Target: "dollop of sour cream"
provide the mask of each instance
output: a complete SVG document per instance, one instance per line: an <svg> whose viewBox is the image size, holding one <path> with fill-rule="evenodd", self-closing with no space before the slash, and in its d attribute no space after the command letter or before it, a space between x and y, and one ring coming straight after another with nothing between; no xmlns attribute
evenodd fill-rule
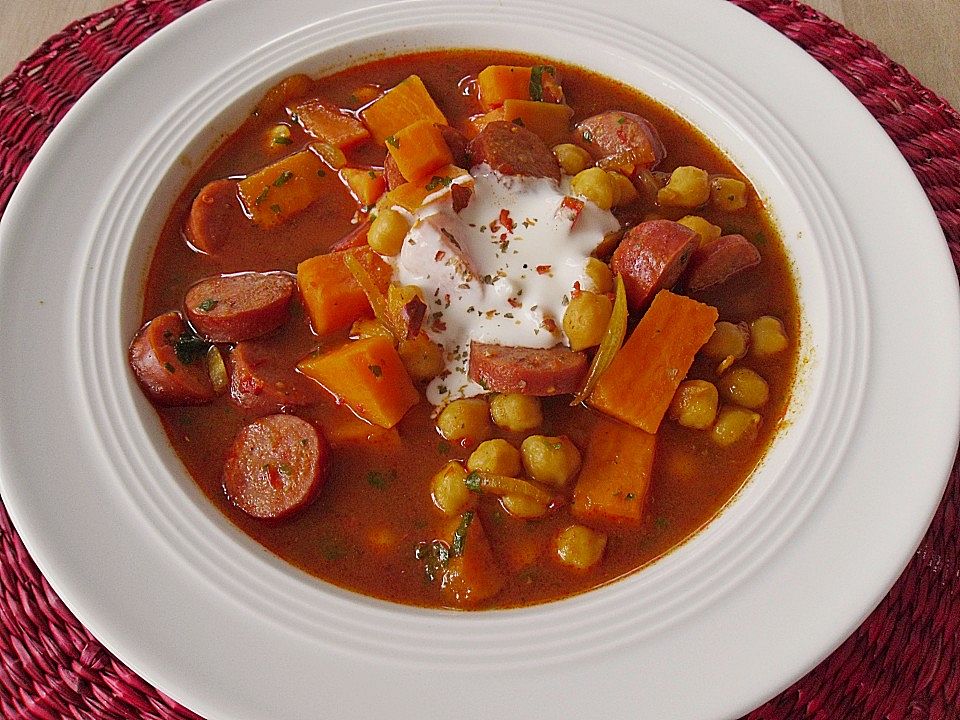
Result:
<svg viewBox="0 0 960 720"><path fill-rule="evenodd" d="M436 406L487 392L468 378L470 341L545 349L566 342L562 329L563 313L577 282L583 290L592 288L585 271L588 258L607 234L620 228L615 216L588 201L571 198L568 177L559 183L551 179L502 175L483 164L452 182L472 186L473 191L467 206L454 212L450 187L433 194L412 214L406 213L412 224L398 256L393 258L395 280L420 287L428 306L424 327L431 338L443 347L445 370L427 386L427 399Z"/></svg>

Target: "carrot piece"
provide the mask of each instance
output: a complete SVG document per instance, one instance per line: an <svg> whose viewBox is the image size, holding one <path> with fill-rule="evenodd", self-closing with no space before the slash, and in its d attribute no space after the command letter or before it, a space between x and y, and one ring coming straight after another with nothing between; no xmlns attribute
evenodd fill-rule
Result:
<svg viewBox="0 0 960 720"><path fill-rule="evenodd" d="M379 208L400 206L411 212L419 208L425 198L431 195L451 186L452 180L469 175L467 171L454 165L447 165L432 172L428 175L416 181L405 183L384 194L377 203ZM467 183L472 185L472 177Z"/></svg>
<svg viewBox="0 0 960 720"><path fill-rule="evenodd" d="M550 147L566 140L570 130L570 120L574 112L568 105L528 100L506 99L503 104L503 120L520 124L537 135Z"/></svg>
<svg viewBox="0 0 960 720"><path fill-rule="evenodd" d="M477 75L477 82L480 102L483 109L488 111L501 105L508 99L530 100L530 84L532 68L528 67L493 65L486 68Z"/></svg>
<svg viewBox="0 0 960 720"><path fill-rule="evenodd" d="M467 606L474 605L495 595L502 589L504 580L495 560L488 540L479 517L473 512L468 512L459 517L457 526L453 533L449 560L443 577L442 594L446 600L458 606Z"/></svg>
<svg viewBox="0 0 960 720"><path fill-rule="evenodd" d="M601 415L598 424L592 433L574 491L572 509L573 514L582 520L609 519L621 521L640 521L650 484L655 451L656 436Z"/></svg>
<svg viewBox="0 0 960 720"><path fill-rule="evenodd" d="M608 368L600 377L587 403L595 408L649 433L655 433L680 383L686 376L697 352L712 335L718 315L717 309L663 289L657 295L629 338L616 355Z"/></svg>
<svg viewBox="0 0 960 720"><path fill-rule="evenodd" d="M471 139L480 133L489 122L500 121L504 119L504 111L503 107L499 107L486 113L472 116L468 118L468 123L466 127L468 139Z"/></svg>
<svg viewBox="0 0 960 720"><path fill-rule="evenodd" d="M362 206L367 207L374 205L386 189L386 184L382 170L356 168L341 168L340 174L350 191Z"/></svg>
<svg viewBox="0 0 960 720"><path fill-rule="evenodd" d="M318 156L308 149L288 156L248 176L238 183L240 197L247 212L256 224L265 229L276 226L302 210L323 195L331 191L328 168Z"/></svg>
<svg viewBox="0 0 960 720"><path fill-rule="evenodd" d="M415 181L444 166L452 164L453 156L441 132L431 120L421 120L408 125L386 139L387 149L395 161L403 177L409 181Z"/></svg>
<svg viewBox="0 0 960 720"><path fill-rule="evenodd" d="M408 125L421 120L447 125L447 120L434 101L420 78L416 75L411 75L393 88L361 112L361 116L377 142L382 143L388 138Z"/></svg>
<svg viewBox="0 0 960 720"><path fill-rule="evenodd" d="M369 302L364 292L344 262L345 253L351 253L364 266L382 289L387 287L391 273L390 267L366 245L354 249L315 256L300 263L297 268L297 280L302 298L315 333L322 336L330 332L348 327L359 318L373 316Z"/></svg>
<svg viewBox="0 0 960 720"><path fill-rule="evenodd" d="M361 121L343 112L338 108L319 99L312 99L294 106L291 111L305 130L315 137L341 149L347 148L369 137L370 133Z"/></svg>
<svg viewBox="0 0 960 720"><path fill-rule="evenodd" d="M264 95L254 110L254 114L263 116L270 115L280 110L290 102L309 93L313 88L314 82L310 77L304 74L295 74L285 78L269 89Z"/></svg>
<svg viewBox="0 0 960 720"><path fill-rule="evenodd" d="M300 362L297 367L304 374L319 383L339 401L345 404L360 417L383 428L392 428L419 399L419 394L409 377L399 355L392 342L386 338L378 336L349 342L325 354L310 356Z"/></svg>

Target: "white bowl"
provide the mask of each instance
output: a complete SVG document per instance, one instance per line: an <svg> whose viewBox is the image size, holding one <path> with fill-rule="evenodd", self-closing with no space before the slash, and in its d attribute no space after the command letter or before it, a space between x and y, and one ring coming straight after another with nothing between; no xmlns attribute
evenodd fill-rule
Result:
<svg viewBox="0 0 960 720"><path fill-rule="evenodd" d="M416 0L340 11L334 2L221 0L189 14L130 54L80 101L37 155L0 224L0 486L8 510L33 557L65 602L105 645L149 681L207 718L398 717L728 717L745 713L804 673L845 638L882 597L902 570L932 518L956 450L960 405L960 321L956 277L932 209L900 154L860 104L800 49L735 6L719 0L622 5L612 0L581 7L572 2ZM797 275L803 315L801 372L785 425L761 467L731 505L699 535L649 568L580 597L526 609L462 614L397 606L349 593L290 568L231 525L203 496L171 450L155 413L131 379L124 350L140 319L142 282L153 246L172 201L211 148L240 121L264 89L291 72L327 73L375 55L441 47L511 48L582 65L638 87L692 121L728 153L770 203Z"/></svg>

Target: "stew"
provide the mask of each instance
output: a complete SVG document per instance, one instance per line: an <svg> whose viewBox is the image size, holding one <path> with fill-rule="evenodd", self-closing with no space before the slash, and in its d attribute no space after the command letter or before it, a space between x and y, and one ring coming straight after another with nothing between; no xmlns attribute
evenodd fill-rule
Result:
<svg viewBox="0 0 960 720"><path fill-rule="evenodd" d="M784 418L797 365L800 309L781 238L750 181L695 127L637 91L584 69L511 53L474 50L426 52L371 61L319 79L296 74L269 90L242 125L216 148L176 201L158 241L145 286L143 325L128 350L131 367L189 473L215 505L244 532L289 563L337 586L391 601L428 607L481 608L524 606L582 593L640 569L685 541L730 502L762 458Z"/></svg>

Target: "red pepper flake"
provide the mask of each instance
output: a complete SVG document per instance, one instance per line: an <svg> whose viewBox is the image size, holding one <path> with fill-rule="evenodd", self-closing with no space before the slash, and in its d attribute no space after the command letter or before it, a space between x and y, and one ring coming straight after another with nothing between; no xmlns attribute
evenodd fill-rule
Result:
<svg viewBox="0 0 960 720"><path fill-rule="evenodd" d="M507 232L512 234L516 226L516 224L510 216L509 210L505 208L501 208L499 216L499 222Z"/></svg>
<svg viewBox="0 0 960 720"><path fill-rule="evenodd" d="M519 308L522 306L522 302L517 298L509 297L508 302L512 308Z"/></svg>
<svg viewBox="0 0 960 720"><path fill-rule="evenodd" d="M436 252L435 258L435 262L439 262L442 261L446 254L446 252L442 250Z"/></svg>
<svg viewBox="0 0 960 720"><path fill-rule="evenodd" d="M547 274L547 273L551 272L552 265L538 265L536 268L537 273L541 275Z"/></svg>
<svg viewBox="0 0 960 720"><path fill-rule="evenodd" d="M573 289L571 293L571 298L577 298L583 291L578 280L574 284Z"/></svg>
<svg viewBox="0 0 960 720"><path fill-rule="evenodd" d="M447 327L443 321L438 318L434 318L430 328L435 332L440 333L446 331Z"/></svg>
<svg viewBox="0 0 960 720"><path fill-rule="evenodd" d="M558 327L555 321L551 318L548 317L543 319L542 325L546 330L552 334L556 334Z"/></svg>

